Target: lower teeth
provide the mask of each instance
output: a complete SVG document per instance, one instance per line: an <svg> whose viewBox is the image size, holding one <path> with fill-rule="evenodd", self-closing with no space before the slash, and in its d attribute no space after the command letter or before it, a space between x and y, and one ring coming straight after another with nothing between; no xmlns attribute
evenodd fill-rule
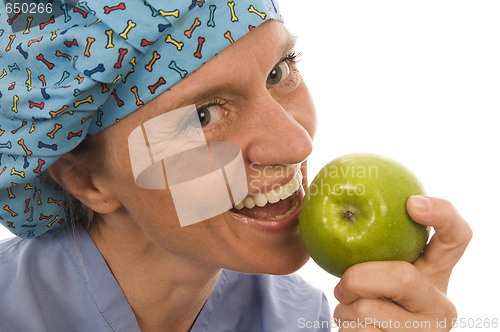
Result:
<svg viewBox="0 0 500 332"><path fill-rule="evenodd" d="M277 217L269 218L269 220L280 220L284 219L292 214L297 209L298 205L298 200L296 196L295 195L293 202L292 201L292 206L285 214L276 216Z"/></svg>

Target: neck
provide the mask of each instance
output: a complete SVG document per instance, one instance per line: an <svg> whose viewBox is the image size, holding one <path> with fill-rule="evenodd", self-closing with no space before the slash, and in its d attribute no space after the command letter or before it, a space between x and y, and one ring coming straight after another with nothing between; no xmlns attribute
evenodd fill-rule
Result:
<svg viewBox="0 0 500 332"><path fill-rule="evenodd" d="M98 221L89 229L89 233L124 293L135 315L142 332L149 331L162 331L168 327L168 331L188 331L192 325L214 287L221 269L212 266L208 266L166 251L150 241L139 232L135 233L110 227L106 222Z"/></svg>

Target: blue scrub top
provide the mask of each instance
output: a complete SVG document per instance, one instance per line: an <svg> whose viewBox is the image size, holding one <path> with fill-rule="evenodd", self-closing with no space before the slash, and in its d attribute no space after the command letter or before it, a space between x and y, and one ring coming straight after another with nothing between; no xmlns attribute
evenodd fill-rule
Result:
<svg viewBox="0 0 500 332"><path fill-rule="evenodd" d="M38 238L30 240L16 238L0 241L0 331L67 331L96 332L119 331L136 332L140 331L133 312L122 291L88 233L81 226L69 226L45 234ZM227 332L242 331L246 332L277 331L330 331L331 314L326 298L320 290L312 287L295 274L280 276L245 274L223 269L216 285L190 331Z"/></svg>

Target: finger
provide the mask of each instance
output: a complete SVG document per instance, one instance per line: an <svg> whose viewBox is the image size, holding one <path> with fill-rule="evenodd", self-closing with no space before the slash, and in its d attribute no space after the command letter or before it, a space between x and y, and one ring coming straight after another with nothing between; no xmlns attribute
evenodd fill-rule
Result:
<svg viewBox="0 0 500 332"><path fill-rule="evenodd" d="M370 326L386 332L400 331L402 329L408 330L409 329L425 327L431 328L428 320L423 319L419 320L415 315L410 313L391 301L384 299L360 299L348 305L340 304L336 307L334 314L335 320L340 327L358 328L362 328Z"/></svg>
<svg viewBox="0 0 500 332"><path fill-rule="evenodd" d="M407 204L408 212L414 221L425 225L431 226L435 229L435 233L423 253L415 263L416 266L438 286L441 291L446 292L448 282L452 269L462 256L466 248L472 237L472 230L449 201L443 199L424 196L413 196L408 199Z"/></svg>
<svg viewBox="0 0 500 332"><path fill-rule="evenodd" d="M371 299L389 298L410 312L418 312L424 314L428 314L440 312L442 306L449 302L444 294L438 290L431 280L410 263L394 261L385 261L383 262L368 262L355 265L348 269L343 275L335 289L334 294L338 301L343 304L350 304L362 298Z"/></svg>

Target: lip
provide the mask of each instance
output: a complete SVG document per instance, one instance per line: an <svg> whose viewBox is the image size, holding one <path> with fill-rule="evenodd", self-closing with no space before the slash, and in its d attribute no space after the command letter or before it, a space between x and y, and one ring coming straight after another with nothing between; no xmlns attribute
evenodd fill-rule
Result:
<svg viewBox="0 0 500 332"><path fill-rule="evenodd" d="M304 196L304 189L302 183L297 191L298 206L295 211L289 216L281 220L256 219L229 211L233 220L251 227L262 232L266 233L275 234L284 232L294 227L298 226L298 216L300 209Z"/></svg>

